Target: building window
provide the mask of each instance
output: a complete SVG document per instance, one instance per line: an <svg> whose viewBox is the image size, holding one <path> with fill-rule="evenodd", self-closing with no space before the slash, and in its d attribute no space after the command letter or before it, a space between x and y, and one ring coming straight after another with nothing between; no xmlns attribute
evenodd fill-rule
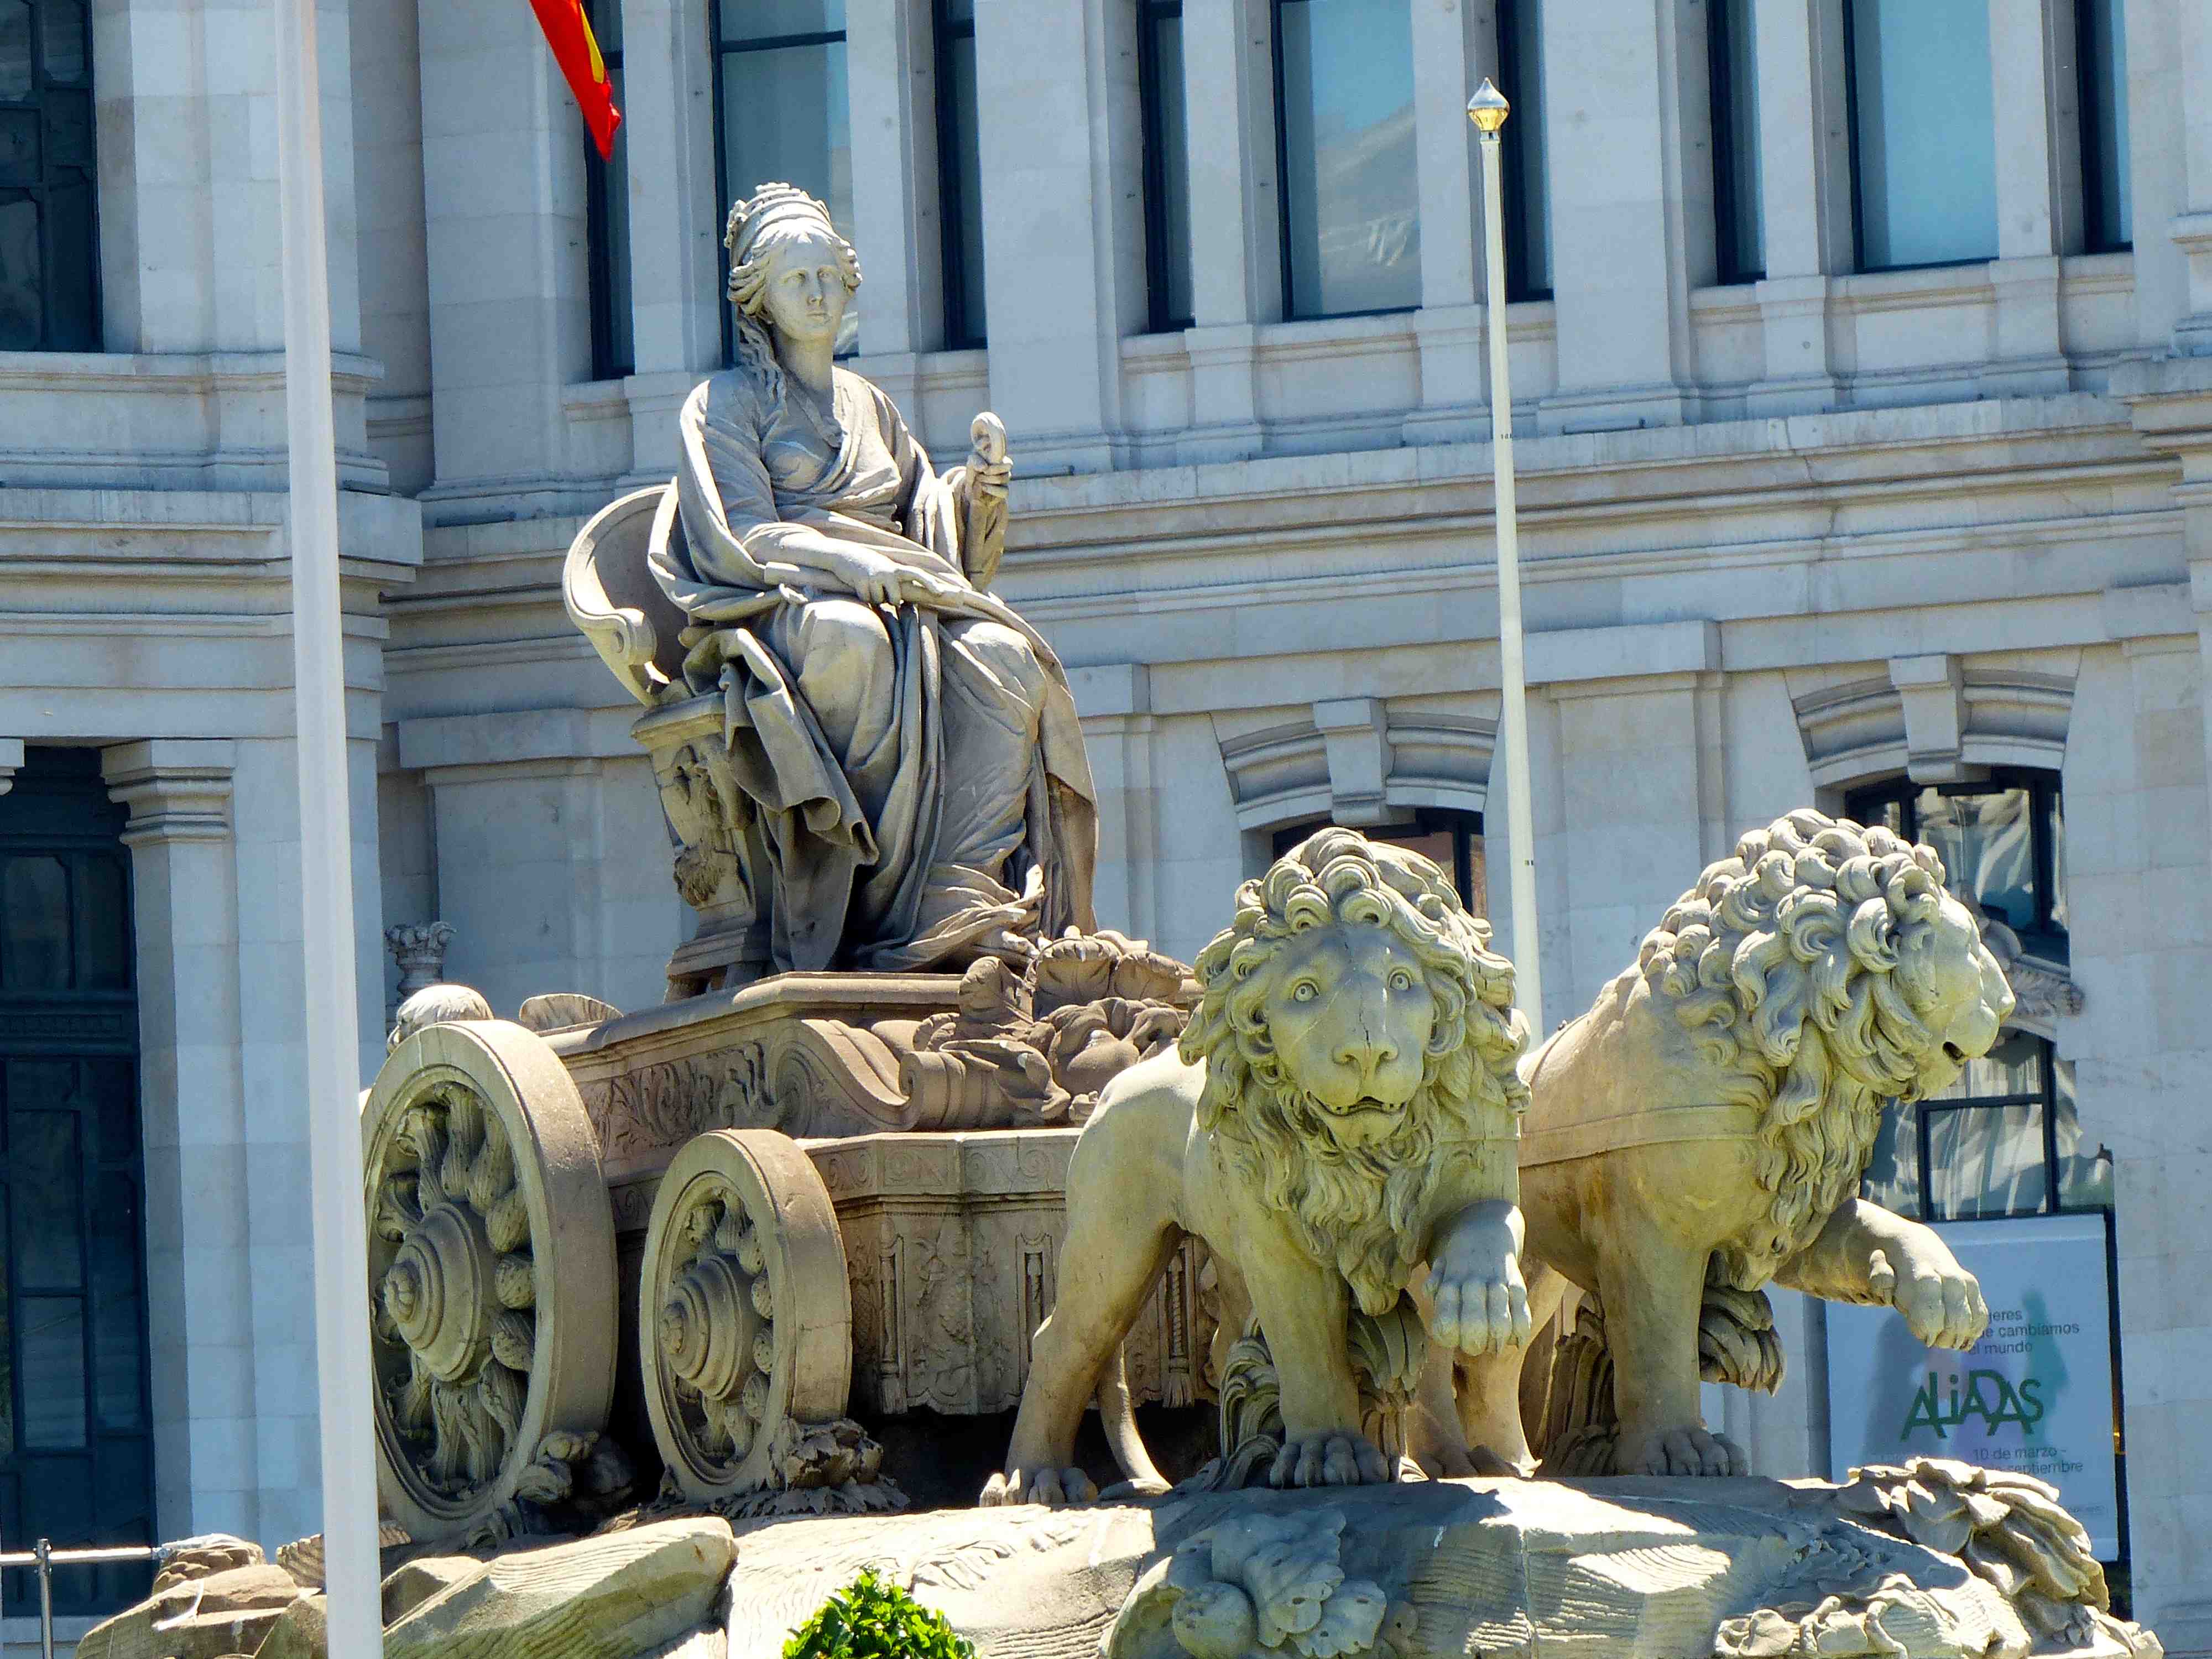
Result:
<svg viewBox="0 0 2212 1659"><path fill-rule="evenodd" d="M1358 828L1370 841L1403 848L1425 856L1450 876L1462 902L1474 916L1486 915L1486 874L1482 816L1477 813L1443 809L1423 809L1410 825ZM1274 832L1272 854L1279 859L1310 836L1329 825L1328 820L1316 820Z"/></svg>
<svg viewBox="0 0 2212 1659"><path fill-rule="evenodd" d="M611 380L635 372L631 301L629 210L627 185L627 122L617 129L611 159L604 161L587 136L585 143L587 189L587 227L593 380ZM605 66L617 109L623 106L622 0L590 0L586 12Z"/></svg>
<svg viewBox="0 0 2212 1659"><path fill-rule="evenodd" d="M120 839L126 813L106 799L95 750L34 750L0 805L0 1534L12 1547L44 1535L58 1547L152 1542L154 1516L145 1269L144 1176L138 1110L130 865ZM138 1564L56 1571L55 1611L76 1615L111 1612L146 1593L151 1569ZM11 1570L0 1585L0 1601L11 1613L37 1603L33 1575Z"/></svg>
<svg viewBox="0 0 2212 1659"><path fill-rule="evenodd" d="M1506 198L1504 229L1508 301L1552 299L1553 286L1543 97L1542 0L1498 0L1497 18L1499 84L1513 107L1502 137L1501 169Z"/></svg>
<svg viewBox="0 0 2212 1659"><path fill-rule="evenodd" d="M1859 270L1872 270L1984 261L1997 257L1994 112L1990 46L1990 9L1985 0L1844 0L1854 221Z"/></svg>
<svg viewBox="0 0 2212 1659"><path fill-rule="evenodd" d="M2008 1030L1988 1056L1968 1063L1958 1082L1939 1097L1890 1109L1866 1174L1867 1195L1902 1213L1939 1222L2111 1206L2111 1154L2084 1150L2070 1065L2058 1060L2050 1042L2028 1031ZM2049 773L1999 772L1988 783L1923 787L1899 782L1854 794L1846 808L1851 817L1930 844L1942 857L1950 889L2017 939L2021 955L2063 968L2069 955L2063 879L2063 815L2058 781Z"/></svg>
<svg viewBox="0 0 2212 1659"><path fill-rule="evenodd" d="M2129 139L2128 68L2124 0L2076 0L2077 64L2080 80L2081 149L2085 201L2086 250L2093 252L2125 251L2132 247L2131 186Z"/></svg>
<svg viewBox="0 0 2212 1659"><path fill-rule="evenodd" d="M787 182L824 201L839 233L852 237L852 187L844 0L712 0L717 47L718 173L723 207L767 182ZM847 311L837 348L840 356L857 349L860 304ZM732 325L724 308L725 360L734 348Z"/></svg>
<svg viewBox="0 0 2212 1659"><path fill-rule="evenodd" d="M974 0L934 0L936 92L945 348L953 349L980 349L987 343L978 100Z"/></svg>
<svg viewBox="0 0 2212 1659"><path fill-rule="evenodd" d="M1277 132L1285 209L1281 220L1285 313L1291 319L1352 315L1414 308L1420 301L1420 255L1414 130L1411 0L1274 0Z"/></svg>
<svg viewBox="0 0 2212 1659"><path fill-rule="evenodd" d="M1189 327L1194 316L1182 0L1139 0L1139 67L1145 132L1145 204L1150 331L1158 334Z"/></svg>
<svg viewBox="0 0 2212 1659"><path fill-rule="evenodd" d="M1756 15L1753 0L1708 0L1709 53L1717 280L1723 286L1753 282L1765 276L1761 156L1756 70Z"/></svg>
<svg viewBox="0 0 2212 1659"><path fill-rule="evenodd" d="M93 351L100 345L89 5L83 0L5 0L0 6L0 349Z"/></svg>

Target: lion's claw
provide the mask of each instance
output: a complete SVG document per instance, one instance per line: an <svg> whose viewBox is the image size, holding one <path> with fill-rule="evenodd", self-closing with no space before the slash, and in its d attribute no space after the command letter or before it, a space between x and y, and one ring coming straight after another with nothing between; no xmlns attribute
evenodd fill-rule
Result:
<svg viewBox="0 0 2212 1659"><path fill-rule="evenodd" d="M1440 1267L1431 1273L1426 1287L1431 1302L1430 1335L1441 1346L1476 1358L1526 1346L1533 1332L1527 1290L1516 1260L1510 1255L1489 1272L1462 1275L1449 1273Z"/></svg>
<svg viewBox="0 0 2212 1659"><path fill-rule="evenodd" d="M1977 1280L1944 1250L1919 1253L1901 1243L1894 1249L1899 1260L1893 1266L1890 1250L1875 1249L1869 1262L1868 1283L1877 1299L1892 1304L1904 1317L1916 1339L1930 1346L1960 1351L1973 1346L1988 1326L1988 1310Z"/></svg>
<svg viewBox="0 0 2212 1659"><path fill-rule="evenodd" d="M1287 1439L1269 1472L1269 1484L1277 1488L1386 1484L1394 1479L1394 1471L1379 1449L1363 1436L1334 1432Z"/></svg>
<svg viewBox="0 0 2212 1659"><path fill-rule="evenodd" d="M1026 1504L1060 1507L1093 1503L1098 1498L1097 1488L1080 1468L1044 1468L1031 1474L1017 1468L992 1475L979 1498L980 1507L994 1507Z"/></svg>
<svg viewBox="0 0 2212 1659"><path fill-rule="evenodd" d="M1748 1474L1749 1462L1743 1450L1725 1436L1709 1431L1701 1425L1692 1425L1651 1433L1637 1438L1624 1433L1616 1443L1614 1466L1617 1474L1626 1475L1705 1477L1714 1478Z"/></svg>

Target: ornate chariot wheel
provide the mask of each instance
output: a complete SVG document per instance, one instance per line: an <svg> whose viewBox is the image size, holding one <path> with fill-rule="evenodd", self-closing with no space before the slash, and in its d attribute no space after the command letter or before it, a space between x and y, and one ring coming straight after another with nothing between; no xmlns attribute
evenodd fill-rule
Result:
<svg viewBox="0 0 2212 1659"><path fill-rule="evenodd" d="M434 1024L408 1039L388 1058L364 1104L362 1118L380 1492L387 1512L418 1541L465 1538L507 1510L549 1434L602 1430L613 1390L617 1340L615 1231L594 1130L563 1065L540 1036L507 1021Z"/></svg>
<svg viewBox="0 0 2212 1659"><path fill-rule="evenodd" d="M775 1485L780 1473L778 1437L786 1426L830 1424L847 1409L852 1358L850 1297L844 1252L829 1193L810 1160L793 1140L776 1131L720 1131L701 1134L684 1146L661 1181L647 1226L641 1290L641 1347L645 1395L659 1451L684 1497L708 1504Z"/></svg>

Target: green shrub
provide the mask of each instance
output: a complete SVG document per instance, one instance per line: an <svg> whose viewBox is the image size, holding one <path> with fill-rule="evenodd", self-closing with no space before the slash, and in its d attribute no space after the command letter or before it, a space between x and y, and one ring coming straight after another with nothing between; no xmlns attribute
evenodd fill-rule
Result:
<svg viewBox="0 0 2212 1659"><path fill-rule="evenodd" d="M920 1606L903 1589L882 1582L871 1569L863 1572L852 1586L832 1598L796 1632L783 1651L785 1659L975 1659L975 1646L957 1634L941 1615Z"/></svg>

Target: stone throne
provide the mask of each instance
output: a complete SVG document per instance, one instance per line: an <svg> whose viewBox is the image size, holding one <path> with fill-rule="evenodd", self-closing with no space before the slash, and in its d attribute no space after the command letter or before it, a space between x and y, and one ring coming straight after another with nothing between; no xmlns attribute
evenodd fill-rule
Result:
<svg viewBox="0 0 2212 1659"><path fill-rule="evenodd" d="M684 532L673 488L658 484L625 495L594 515L578 534L566 559L562 586L568 613L619 681L646 708L631 729L649 756L676 848L674 874L679 891L699 919L693 934L673 951L666 969L671 1000L741 983L769 969L775 884L754 806L738 785L727 756L731 708L719 691L690 693L683 672L691 624L659 589L647 564L655 540L681 542Z"/></svg>

